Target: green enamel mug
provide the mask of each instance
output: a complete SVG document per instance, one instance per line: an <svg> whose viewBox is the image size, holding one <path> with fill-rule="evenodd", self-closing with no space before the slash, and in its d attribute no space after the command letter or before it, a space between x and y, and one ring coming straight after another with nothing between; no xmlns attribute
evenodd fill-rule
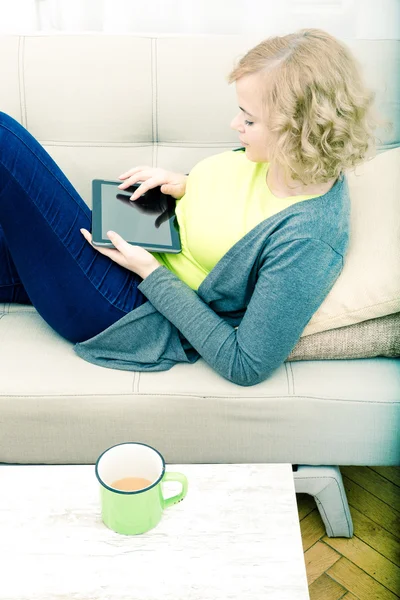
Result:
<svg viewBox="0 0 400 600"><path fill-rule="evenodd" d="M183 500L187 493L188 487L187 479L184 474L173 472L165 472L165 462L163 457L157 450L150 446L139 442L126 442L111 447L104 451L96 461L95 473L100 485L100 495L102 518L105 525L117 533L128 535L135 535L144 533L156 527L160 521L164 509ZM169 498L164 498L162 484L167 481L179 482L183 488L180 493Z"/></svg>

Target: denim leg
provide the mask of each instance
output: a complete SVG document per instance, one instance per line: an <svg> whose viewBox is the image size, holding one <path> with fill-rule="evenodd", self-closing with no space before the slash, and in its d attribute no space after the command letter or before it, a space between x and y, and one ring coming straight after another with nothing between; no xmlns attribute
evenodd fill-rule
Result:
<svg viewBox="0 0 400 600"><path fill-rule="evenodd" d="M99 333L147 300L137 288L141 278L95 250L82 236L80 228L91 230L91 211L55 162L37 140L21 125L7 114L0 112L0 223L13 265L24 287L25 293L44 320L63 337L75 343L83 341ZM0 266L0 279L3 270Z"/></svg>
<svg viewBox="0 0 400 600"><path fill-rule="evenodd" d="M20 279L7 245L3 230L0 225L0 303L9 303L32 304Z"/></svg>

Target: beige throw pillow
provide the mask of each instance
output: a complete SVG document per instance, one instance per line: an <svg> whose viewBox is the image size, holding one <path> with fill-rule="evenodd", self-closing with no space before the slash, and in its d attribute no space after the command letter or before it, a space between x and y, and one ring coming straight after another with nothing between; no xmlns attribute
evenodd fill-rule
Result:
<svg viewBox="0 0 400 600"><path fill-rule="evenodd" d="M348 183L351 203L351 218L350 241L343 270L330 292L303 332L302 338L311 334L351 325L395 313L400 311L400 147L383 152L346 175Z"/></svg>

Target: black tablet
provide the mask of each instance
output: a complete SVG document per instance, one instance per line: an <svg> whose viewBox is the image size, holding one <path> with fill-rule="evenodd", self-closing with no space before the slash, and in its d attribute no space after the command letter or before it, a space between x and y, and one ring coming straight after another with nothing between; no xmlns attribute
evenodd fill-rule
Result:
<svg viewBox="0 0 400 600"><path fill-rule="evenodd" d="M150 251L159 252L179 253L181 249L178 224L175 212L175 199L168 195L162 194L159 186L146 192L138 199L133 201L129 199L140 183L123 190L118 188L122 181L110 181L95 179L92 183L92 241L94 245L110 247L114 247L107 235L107 231L111 230L117 233L130 244L140 246Z"/></svg>

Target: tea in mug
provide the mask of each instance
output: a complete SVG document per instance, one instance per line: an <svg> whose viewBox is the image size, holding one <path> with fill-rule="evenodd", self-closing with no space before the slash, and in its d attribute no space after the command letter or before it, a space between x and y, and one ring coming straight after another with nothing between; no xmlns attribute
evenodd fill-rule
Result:
<svg viewBox="0 0 400 600"><path fill-rule="evenodd" d="M151 481L147 479L138 477L126 477L121 479L117 480L111 484L111 487L121 491L125 491L129 492L136 491L143 489L151 485Z"/></svg>

